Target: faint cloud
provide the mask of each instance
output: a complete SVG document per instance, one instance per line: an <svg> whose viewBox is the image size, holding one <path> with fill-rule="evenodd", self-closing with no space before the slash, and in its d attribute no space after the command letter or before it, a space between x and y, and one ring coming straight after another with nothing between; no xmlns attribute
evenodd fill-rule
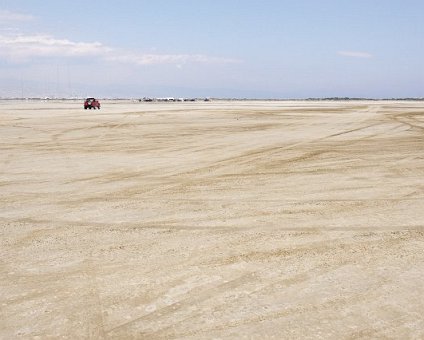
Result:
<svg viewBox="0 0 424 340"><path fill-rule="evenodd" d="M215 57L198 54L193 55L185 54L151 54L120 52L122 53L116 52L105 58L109 61L113 61L141 65L164 64L175 64L180 65L187 63L235 63L240 62L239 60L227 58Z"/></svg>
<svg viewBox="0 0 424 340"><path fill-rule="evenodd" d="M182 65L186 63L236 63L241 61L235 59L216 57L199 54L163 54L151 53L147 54L113 48L104 45L98 42L77 42L66 39L58 39L48 35L0 34L0 56L14 62L24 62L35 57L96 57L111 62L125 63L139 65L166 64L171 64Z"/></svg>
<svg viewBox="0 0 424 340"><path fill-rule="evenodd" d="M0 56L2 56L13 61L19 61L21 62L33 57L52 57L59 56L63 57L82 56L91 56L102 55L102 53L107 53L111 51L111 49L104 46L100 43L96 42L91 43L81 42L75 42L65 39L56 39L48 35L0 35Z"/></svg>
<svg viewBox="0 0 424 340"><path fill-rule="evenodd" d="M373 56L373 55L367 52L357 51L337 51L338 55L345 56L345 57L362 58L372 58Z"/></svg>
<svg viewBox="0 0 424 340"><path fill-rule="evenodd" d="M11 34L12 33L18 33L19 31L19 29L15 27L0 27L0 32Z"/></svg>
<svg viewBox="0 0 424 340"><path fill-rule="evenodd" d="M34 19L34 16L27 14L9 11L10 10L4 10L0 9L0 22L26 21L30 21Z"/></svg>

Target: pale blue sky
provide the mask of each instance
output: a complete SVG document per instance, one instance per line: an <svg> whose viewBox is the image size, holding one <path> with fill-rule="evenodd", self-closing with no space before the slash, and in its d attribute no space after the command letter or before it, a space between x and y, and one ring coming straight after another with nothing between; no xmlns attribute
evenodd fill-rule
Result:
<svg viewBox="0 0 424 340"><path fill-rule="evenodd" d="M151 96L285 98L340 96L363 97L424 97L424 1L412 0L302 0L292 1L256 0L162 0L148 1L132 0L122 1L0 0L0 96L81 96L136 97Z"/></svg>

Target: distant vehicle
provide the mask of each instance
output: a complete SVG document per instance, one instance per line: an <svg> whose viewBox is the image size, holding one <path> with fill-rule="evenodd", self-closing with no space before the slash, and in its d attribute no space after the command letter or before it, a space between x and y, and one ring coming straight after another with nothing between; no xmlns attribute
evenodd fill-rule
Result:
<svg viewBox="0 0 424 340"><path fill-rule="evenodd" d="M84 109L100 109L100 102L96 99L92 97L88 98L87 97L84 103Z"/></svg>

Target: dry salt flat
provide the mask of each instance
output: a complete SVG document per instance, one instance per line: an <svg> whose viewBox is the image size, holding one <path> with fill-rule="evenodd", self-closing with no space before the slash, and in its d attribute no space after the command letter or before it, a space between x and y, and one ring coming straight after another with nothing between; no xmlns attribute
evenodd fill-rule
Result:
<svg viewBox="0 0 424 340"><path fill-rule="evenodd" d="M101 110L83 110L80 101L22 102L0 101L0 338L138 339L265 338L287 339L424 338L424 102L390 101L305 102L299 101L221 101L186 103L145 103L103 100Z"/></svg>

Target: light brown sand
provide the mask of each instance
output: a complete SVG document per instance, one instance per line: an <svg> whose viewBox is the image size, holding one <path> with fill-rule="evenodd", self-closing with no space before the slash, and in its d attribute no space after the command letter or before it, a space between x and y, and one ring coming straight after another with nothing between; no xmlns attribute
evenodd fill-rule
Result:
<svg viewBox="0 0 424 340"><path fill-rule="evenodd" d="M104 102L101 111L83 111L81 103L57 102L35 103L0 102L0 339L63 337L71 339L90 338L192 338L335 338L424 338L424 102L266 102L130 103Z"/></svg>

